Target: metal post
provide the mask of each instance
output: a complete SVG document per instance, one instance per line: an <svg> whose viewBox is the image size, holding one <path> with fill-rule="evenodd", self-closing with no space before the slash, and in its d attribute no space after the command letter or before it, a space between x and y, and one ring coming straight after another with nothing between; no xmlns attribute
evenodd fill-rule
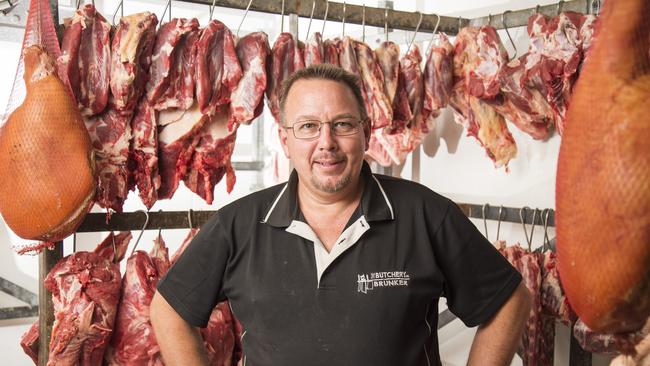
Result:
<svg viewBox="0 0 650 366"><path fill-rule="evenodd" d="M54 266L63 256L63 242L56 242L53 250L44 249L39 255L39 345L39 350L38 361L39 366L46 366L49 354L49 345L54 318L54 313L51 293L45 287L45 278Z"/></svg>

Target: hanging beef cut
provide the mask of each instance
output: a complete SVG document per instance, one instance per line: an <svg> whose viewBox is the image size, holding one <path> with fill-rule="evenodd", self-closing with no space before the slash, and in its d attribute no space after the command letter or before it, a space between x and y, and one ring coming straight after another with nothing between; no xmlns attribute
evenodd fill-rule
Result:
<svg viewBox="0 0 650 366"><path fill-rule="evenodd" d="M317 64L324 63L325 52L321 34L319 32L315 32L308 40L303 50L305 67Z"/></svg>
<svg viewBox="0 0 650 366"><path fill-rule="evenodd" d="M149 307L159 279L166 273L170 265L167 247L159 234L155 241L150 253L139 250L134 252L127 261L125 274L122 283L121 298L115 321L113 336L106 352L105 358L107 365L164 365L159 347L154 334L149 315Z"/></svg>
<svg viewBox="0 0 650 366"><path fill-rule="evenodd" d="M234 128L233 123L242 124L249 124L262 113L264 105L263 98L267 84L266 61L270 51L268 43L268 36L263 32L255 32L249 34L238 40L236 47L237 56L242 69L243 75L231 96L230 110L231 114L229 124L229 128Z"/></svg>
<svg viewBox="0 0 650 366"><path fill-rule="evenodd" d="M203 114L213 115L218 107L230 103L232 93L242 76L242 71L238 61L233 37L229 29L222 23L213 19L203 30L197 44L196 65L196 97L200 109Z"/></svg>
<svg viewBox="0 0 650 366"><path fill-rule="evenodd" d="M326 40L323 42L324 58L324 63L334 64L332 65L340 66L339 57L339 47L340 39L337 38L333 40Z"/></svg>
<svg viewBox="0 0 650 366"><path fill-rule="evenodd" d="M34 45L24 49L25 82L27 93L24 101L9 117L0 130L0 175L2 179L0 186L0 212L8 226L19 236L26 239L48 241L62 240L76 229L90 208L95 190L93 156L91 142L76 104L64 85L56 76L54 60L41 46Z"/></svg>
<svg viewBox="0 0 650 366"><path fill-rule="evenodd" d="M650 3L646 0L629 0L624 2L609 1L605 3L600 18L601 22L578 81L567 116L567 124L560 149L556 186L557 228L557 247L560 277L571 306L588 327L598 332L628 332L640 329L650 314L650 245L650 145L647 140L650 135L650 102L650 26L647 20L650 15Z"/></svg>
<svg viewBox="0 0 650 366"><path fill-rule="evenodd" d="M440 113L441 109L448 105L453 86L453 57L454 49L452 45L444 34L439 34L437 41L431 45L427 58L423 73L424 83L424 99L422 109L423 118L431 130L434 125L434 120Z"/></svg>
<svg viewBox="0 0 650 366"><path fill-rule="evenodd" d="M281 123L279 104L279 100L283 81L296 71L304 68L303 54L299 48L291 33L284 32L279 35L275 42L271 51L270 62L266 63L268 76L266 92L266 96L268 100L268 105L277 123Z"/></svg>
<svg viewBox="0 0 650 366"><path fill-rule="evenodd" d="M377 62L381 68L384 79L384 93L388 99L389 103L393 104L397 90L397 86L399 78L400 64L399 62L400 52L399 46L393 42L386 41L381 43L379 47L375 51Z"/></svg>
<svg viewBox="0 0 650 366"><path fill-rule="evenodd" d="M578 319L573 328L573 334L583 350L594 353L611 356L615 356L619 354L634 354L635 345L643 339L643 332L639 331L628 333L598 333L589 328L582 320Z"/></svg>
<svg viewBox="0 0 650 366"><path fill-rule="evenodd" d="M130 184L138 187L139 195L142 201L149 210L158 199L158 190L160 187L160 178L158 166L158 140L156 112L147 98L143 97L140 101L134 117L131 122L131 127L133 138L131 143L130 160L133 166L131 170L132 178Z"/></svg>
<svg viewBox="0 0 650 366"><path fill-rule="evenodd" d="M102 15L97 12L93 4L86 4L82 9L78 9L69 21L64 33L61 48L62 55L57 59L58 73L62 80L71 90L78 103L82 115L88 116L100 113L104 110L108 102L109 92L110 58L111 54L110 47L110 36L111 26Z"/></svg>
<svg viewBox="0 0 650 366"><path fill-rule="evenodd" d="M114 99L113 103L117 111L129 113L134 110L143 92L148 79L148 72L151 62L151 54L156 32L157 19L155 14L144 12L123 17L112 39L111 52L110 87Z"/></svg>
<svg viewBox="0 0 650 366"><path fill-rule="evenodd" d="M55 265L45 279L45 286L51 292L55 316L49 348L48 366L67 365L93 366L102 364L105 351L111 336L120 295L121 281L119 262L124 256L131 238L131 232L123 232L115 235L111 232L93 252L79 251L63 258ZM27 354L38 364L38 320L21 339L21 345Z"/></svg>
<svg viewBox="0 0 650 366"><path fill-rule="evenodd" d="M380 66L376 56L372 49L365 43L357 41L353 41L354 49L359 67L361 82L363 83L366 96L371 108L367 111L372 120L372 128L374 129L386 127L391 125L393 117L391 104L384 91L384 77Z"/></svg>

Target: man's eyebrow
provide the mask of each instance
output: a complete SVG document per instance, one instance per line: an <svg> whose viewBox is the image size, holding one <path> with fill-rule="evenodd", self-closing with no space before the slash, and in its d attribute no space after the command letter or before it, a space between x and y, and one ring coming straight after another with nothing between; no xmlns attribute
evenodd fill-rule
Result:
<svg viewBox="0 0 650 366"><path fill-rule="evenodd" d="M301 115L297 117L296 117L295 121L306 120L320 120L319 117L312 115ZM358 117L351 113L343 113L336 115L331 119L334 120L342 118L358 118Z"/></svg>

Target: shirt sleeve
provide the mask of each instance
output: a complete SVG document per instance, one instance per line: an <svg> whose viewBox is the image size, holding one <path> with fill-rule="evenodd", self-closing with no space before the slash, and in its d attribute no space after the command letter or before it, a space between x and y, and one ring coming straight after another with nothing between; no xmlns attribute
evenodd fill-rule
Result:
<svg viewBox="0 0 650 366"><path fill-rule="evenodd" d="M228 261L231 246L219 218L219 213L216 213L201 229L176 262L159 282L157 286L157 290L182 318L190 324L199 327L205 327L216 304L225 297L222 293L222 284Z"/></svg>
<svg viewBox="0 0 650 366"><path fill-rule="evenodd" d="M449 201L448 209L445 217L435 235L436 245L434 250L440 267L445 278L444 291L450 311L460 318L469 327L477 326L487 321L500 309L520 283L522 278L519 273L477 229L472 223L453 202Z"/></svg>

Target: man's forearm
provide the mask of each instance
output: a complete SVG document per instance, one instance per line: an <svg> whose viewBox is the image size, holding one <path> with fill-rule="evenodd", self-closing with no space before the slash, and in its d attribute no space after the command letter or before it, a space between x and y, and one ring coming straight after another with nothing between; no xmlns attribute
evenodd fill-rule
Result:
<svg viewBox="0 0 650 366"><path fill-rule="evenodd" d="M484 324L479 327L473 341L467 365L509 365L511 362L522 334L530 312L531 302L530 293L522 282L509 299L501 308L494 317Z"/></svg>
<svg viewBox="0 0 650 366"><path fill-rule="evenodd" d="M156 339L161 349L162 356L166 366L181 365L207 365L208 362L204 345L198 329L184 321L157 291L152 300L150 308L150 316Z"/></svg>

